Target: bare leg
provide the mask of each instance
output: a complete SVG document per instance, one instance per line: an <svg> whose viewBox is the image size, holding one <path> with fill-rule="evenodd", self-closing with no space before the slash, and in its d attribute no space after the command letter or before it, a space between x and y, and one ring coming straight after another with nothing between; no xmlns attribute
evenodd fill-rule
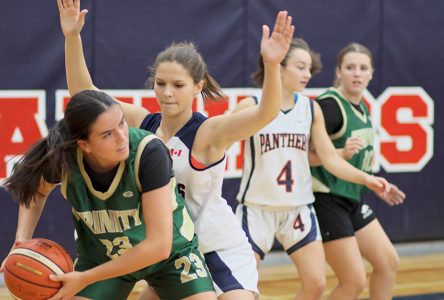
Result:
<svg viewBox="0 0 444 300"><path fill-rule="evenodd" d="M350 300L358 298L358 297L364 289L366 285L366 275L364 266L356 239L355 237L348 237L324 243L324 248L327 261L338 278L339 282L338 284L330 294L328 298L330 300Z"/></svg>
<svg viewBox="0 0 444 300"><path fill-rule="evenodd" d="M361 252L364 258L373 266L373 270L370 281L370 300L384 300L392 299L393 288L395 283L397 272L399 268L399 257L394 247L381 226L378 220L374 220L363 228L356 232L356 238Z"/></svg>
<svg viewBox="0 0 444 300"><path fill-rule="evenodd" d="M153 289L149 286L146 286L141 292L138 296L137 300L149 300L160 299L159 297ZM192 300L200 300L213 299L217 299L216 294L213 292L203 292L183 299Z"/></svg>
<svg viewBox="0 0 444 300"><path fill-rule="evenodd" d="M239 299L240 300L254 300L256 295L254 292L246 290L233 290L222 294L218 297L216 298L219 300L235 300Z"/></svg>
<svg viewBox="0 0 444 300"><path fill-rule="evenodd" d="M316 300L321 298L324 289L326 285L326 276L325 271L326 265L323 247L321 241L315 241L306 245L290 255L293 262L296 266L301 280L302 286L295 299L299 300L303 299L308 300L312 299Z"/></svg>
<svg viewBox="0 0 444 300"><path fill-rule="evenodd" d="M137 298L137 300L160 300L159 296L156 293L149 285L145 287L144 287L142 291L139 294Z"/></svg>

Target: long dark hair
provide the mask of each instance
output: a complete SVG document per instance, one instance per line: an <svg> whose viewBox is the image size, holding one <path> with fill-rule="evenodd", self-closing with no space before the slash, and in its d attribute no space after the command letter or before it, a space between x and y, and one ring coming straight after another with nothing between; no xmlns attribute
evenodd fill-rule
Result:
<svg viewBox="0 0 444 300"><path fill-rule="evenodd" d="M72 97L66 108L63 119L57 122L49 131L48 135L38 141L26 151L22 158L15 165L11 176L5 180L5 186L12 194L13 198L28 207L36 194L43 179L61 178L62 171L69 175L71 152L75 150L79 139L87 140L92 125L100 114L106 111L110 106L118 104L115 100L105 93L99 91L87 90L78 93Z"/></svg>
<svg viewBox="0 0 444 300"><path fill-rule="evenodd" d="M213 77L209 74L207 66L201 54L197 50L195 44L188 42L181 43L174 43L158 54L153 67L149 68L151 72L150 77L147 81L152 88L155 78L157 69L160 64L166 62L175 62L182 65L189 73L193 80L194 84L196 84L203 80L204 84L201 92L203 99L219 100L223 100L224 95L219 85Z"/></svg>
<svg viewBox="0 0 444 300"><path fill-rule="evenodd" d="M280 65L284 67L287 65L288 58L294 49L302 49L306 51L310 54L312 61L312 65L310 71L312 75L320 72L322 68L322 65L319 53L315 52L311 49L306 41L300 38L293 38L288 51L287 51L286 55L282 61L281 61ZM257 86L262 87L264 80L264 64L262 55L259 55L258 62L259 68L251 75L252 79Z"/></svg>

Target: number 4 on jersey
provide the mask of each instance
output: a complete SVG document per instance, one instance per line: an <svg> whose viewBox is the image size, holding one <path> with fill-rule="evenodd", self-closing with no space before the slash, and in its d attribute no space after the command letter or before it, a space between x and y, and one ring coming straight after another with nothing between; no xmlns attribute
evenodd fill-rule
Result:
<svg viewBox="0 0 444 300"><path fill-rule="evenodd" d="M292 189L294 181L293 179L291 169L292 171L292 164L291 160L288 160L280 172L276 179L278 185L284 185L286 190L286 192L292 192Z"/></svg>

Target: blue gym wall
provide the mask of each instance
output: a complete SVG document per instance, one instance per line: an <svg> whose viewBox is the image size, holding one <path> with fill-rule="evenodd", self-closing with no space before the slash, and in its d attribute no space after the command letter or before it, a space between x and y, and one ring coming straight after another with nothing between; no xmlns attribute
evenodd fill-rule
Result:
<svg viewBox="0 0 444 300"><path fill-rule="evenodd" d="M444 30L444 0L329 0L293 1L271 0L191 0L187 1L137 0L128 1L114 0L84 0L81 5L89 10L83 36L86 58L95 84L102 89L142 89L147 75L146 66L152 63L157 53L174 41L194 41L207 61L210 72L224 88L251 87L250 75L256 66L262 24L272 25L277 11L286 9L292 15L296 29L295 36L305 38L313 49L321 53L324 70L312 79L309 88L328 87L332 82L336 56L339 49L352 41L367 45L374 54L375 64L374 78L369 87L369 92L376 97L389 87L422 87L434 102L433 143L428 150L433 156L420 172L383 172L379 173L400 186L408 195L406 203L393 209L372 196L368 197L391 239L396 242L444 239L444 204L439 185L443 184L444 151L440 146L440 137L444 135L443 110ZM60 28L56 0L39 1L31 0L11 1L1 0L0 53L0 90L46 90L46 123L49 128L55 121L55 90L66 89L64 66L64 40ZM35 235L56 240L74 253L73 230L69 205L60 197L58 189L50 198L39 223ZM0 187L0 259L6 255L14 239L17 217L17 206L6 191ZM238 189L239 179L227 179L224 185L224 194L231 205L235 205L234 197ZM0 124L10 122L15 116L4 114L0 108ZM0 148L6 146L0 140Z"/></svg>

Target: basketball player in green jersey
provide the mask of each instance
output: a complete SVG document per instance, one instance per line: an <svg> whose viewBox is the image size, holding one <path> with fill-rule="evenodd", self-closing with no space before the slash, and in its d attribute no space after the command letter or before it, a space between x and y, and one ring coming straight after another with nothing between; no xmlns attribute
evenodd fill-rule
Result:
<svg viewBox="0 0 444 300"><path fill-rule="evenodd" d="M339 280L337 287L331 292L328 299L356 299L366 286L366 274L361 255L373 266L370 284L370 299L391 299L393 287L399 264L398 254L369 206L360 197L368 189L364 186L344 181L334 176L322 167L313 167L312 171L315 200L314 204L321 230L326 258ZM363 93L372 77L373 69L372 55L367 48L359 44L353 43L342 49L338 56L336 68L336 85L317 98L324 115L326 128L334 145L348 162L367 173L371 173L373 164L373 131L368 110L363 101ZM390 205L397 205L403 202L405 194L390 183L390 192L376 194Z"/></svg>
<svg viewBox="0 0 444 300"><path fill-rule="evenodd" d="M19 216L15 246L24 240L31 239L47 197L56 184L62 182L62 193L72 205L72 212L77 234L77 258L74 272L50 278L63 283L62 289L49 300L72 299L126 299L137 281L145 279L162 299L216 299L213 285L203 258L199 252L193 224L177 191L168 149L159 139L147 131L128 127L118 104L111 96L99 91L82 91L72 97L66 108L65 117L52 128L47 136L36 143L15 167L13 173L6 181L6 187L20 203Z"/></svg>

